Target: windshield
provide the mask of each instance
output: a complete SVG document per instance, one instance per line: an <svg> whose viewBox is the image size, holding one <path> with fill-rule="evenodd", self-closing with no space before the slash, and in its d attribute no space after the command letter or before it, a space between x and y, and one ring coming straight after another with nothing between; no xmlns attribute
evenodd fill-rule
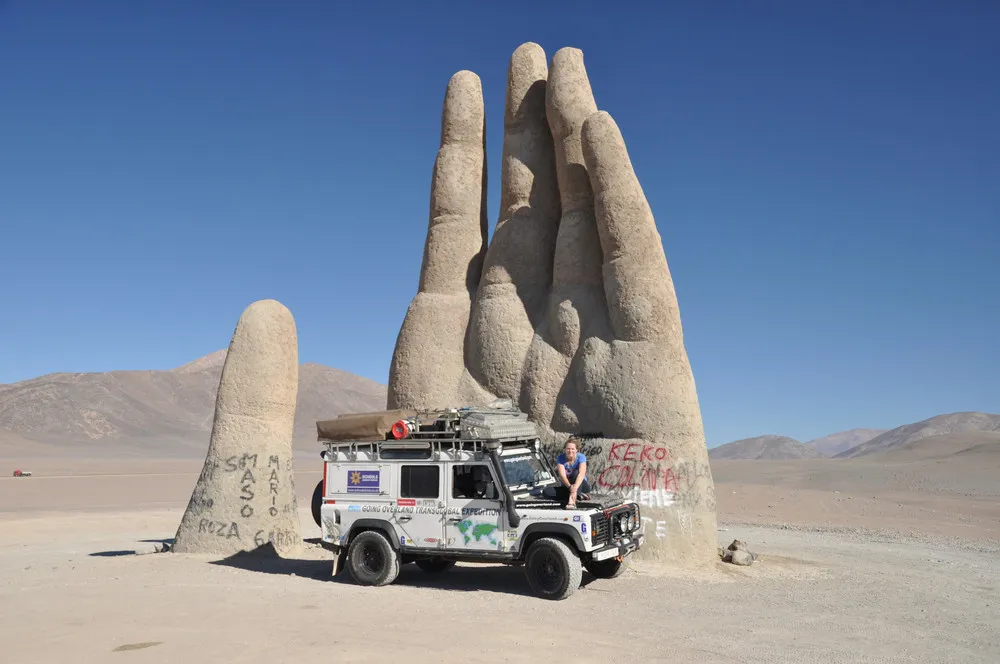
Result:
<svg viewBox="0 0 1000 664"><path fill-rule="evenodd" d="M554 479L537 455L529 452L529 453L500 457L504 480L510 488L530 488L537 485L546 483Z"/></svg>

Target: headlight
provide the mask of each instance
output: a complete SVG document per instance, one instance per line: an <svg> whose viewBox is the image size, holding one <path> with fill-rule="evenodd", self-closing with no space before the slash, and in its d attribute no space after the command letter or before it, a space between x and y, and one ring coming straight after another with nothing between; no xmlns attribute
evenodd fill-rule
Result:
<svg viewBox="0 0 1000 664"><path fill-rule="evenodd" d="M634 516L635 515L630 515L628 519L628 530L630 531L635 529L636 524L636 520Z"/></svg>

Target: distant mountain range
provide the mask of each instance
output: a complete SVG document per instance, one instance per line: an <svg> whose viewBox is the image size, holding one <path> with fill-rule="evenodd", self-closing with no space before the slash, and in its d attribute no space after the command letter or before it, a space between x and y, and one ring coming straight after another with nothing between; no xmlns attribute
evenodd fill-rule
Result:
<svg viewBox="0 0 1000 664"><path fill-rule="evenodd" d="M207 448L219 380L227 350L219 350L174 369L50 374L12 384L0 384L0 456L49 454L156 457L201 456ZM852 429L805 442L778 435L767 435L735 441L709 450L710 459L746 459L765 460L831 458L846 459L908 449L915 454L929 454L930 447L913 445L917 440L939 440L942 446L964 445L963 449L977 449L979 442L987 446L1000 440L1000 415L972 412L941 415L890 430ZM316 446L315 422L345 413L385 409L388 386L332 367L309 363L300 365L298 399L294 433L296 447L306 451Z"/></svg>
<svg viewBox="0 0 1000 664"><path fill-rule="evenodd" d="M772 435L766 435L735 441L709 450L709 456L713 459L788 459L817 458L822 456L816 449L789 437Z"/></svg>
<svg viewBox="0 0 1000 664"><path fill-rule="evenodd" d="M207 447L213 418L216 393L227 350L220 350L172 370L113 371L100 373L58 373L0 386L0 453L46 453L108 449L132 456L187 456L203 454ZM309 362L300 366L298 399L294 435L297 446L307 448L316 441L315 422L344 413L386 408L387 386L341 370Z"/></svg>
<svg viewBox="0 0 1000 664"><path fill-rule="evenodd" d="M988 446L1000 438L1000 416L972 411L940 415L889 430L867 429L855 429L836 433L804 443L784 436L767 435L735 441L709 450L710 459L795 459L828 457L842 459L885 453L894 450L919 450L916 441L929 440L926 449L931 449L930 442L951 445L960 444L972 450L977 440Z"/></svg>
<svg viewBox="0 0 1000 664"><path fill-rule="evenodd" d="M921 439L949 434L964 434L1000 431L1000 415L989 414L977 412L966 412L941 415L918 422L905 425L881 434L857 446L838 453L836 458L853 458L904 446Z"/></svg>
<svg viewBox="0 0 1000 664"><path fill-rule="evenodd" d="M806 442L805 444L813 448L822 456L834 456L839 453L857 446L870 440L886 432L886 429L868 429L860 428L836 433Z"/></svg>

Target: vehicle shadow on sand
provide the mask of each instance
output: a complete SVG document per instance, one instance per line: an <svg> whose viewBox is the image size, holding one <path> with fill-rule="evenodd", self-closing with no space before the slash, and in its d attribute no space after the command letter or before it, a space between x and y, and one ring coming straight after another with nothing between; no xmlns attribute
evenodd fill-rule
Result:
<svg viewBox="0 0 1000 664"><path fill-rule="evenodd" d="M407 564L401 568L399 576L392 585L455 592L491 592L534 597L525 575L523 567L479 564L471 565L460 565L442 573L426 573L413 564ZM341 569L336 577L332 576L332 558L316 559L282 558L269 543L251 552L241 552L210 563L258 573L286 575L345 585L359 585L347 570ZM596 579L584 572L581 589Z"/></svg>

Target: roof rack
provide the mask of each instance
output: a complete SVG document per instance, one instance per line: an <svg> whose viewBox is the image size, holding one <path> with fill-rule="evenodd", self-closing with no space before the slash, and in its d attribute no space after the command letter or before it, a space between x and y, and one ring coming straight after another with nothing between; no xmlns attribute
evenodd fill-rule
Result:
<svg viewBox="0 0 1000 664"><path fill-rule="evenodd" d="M493 441L499 442L538 438L538 429L525 414L512 406L509 400L501 400L486 407L470 407L427 410L389 410L341 415L336 419L317 422L317 439L328 446L338 443L349 444L395 440Z"/></svg>
<svg viewBox="0 0 1000 664"><path fill-rule="evenodd" d="M333 441L325 442L326 450L321 455L324 459L336 456L339 452L350 458L356 458L362 454L370 455L373 459L426 458L437 456L456 456L464 452L478 455L500 447L502 441L480 441L451 439L447 440L372 441ZM533 441L521 441L520 442L533 445Z"/></svg>

